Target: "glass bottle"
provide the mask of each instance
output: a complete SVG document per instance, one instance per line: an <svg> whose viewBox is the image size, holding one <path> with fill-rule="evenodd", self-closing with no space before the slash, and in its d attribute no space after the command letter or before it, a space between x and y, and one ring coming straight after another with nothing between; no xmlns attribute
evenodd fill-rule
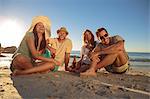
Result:
<svg viewBox="0 0 150 99"><path fill-rule="evenodd" d="M76 56L74 56L73 59L72 65L74 69L76 66Z"/></svg>

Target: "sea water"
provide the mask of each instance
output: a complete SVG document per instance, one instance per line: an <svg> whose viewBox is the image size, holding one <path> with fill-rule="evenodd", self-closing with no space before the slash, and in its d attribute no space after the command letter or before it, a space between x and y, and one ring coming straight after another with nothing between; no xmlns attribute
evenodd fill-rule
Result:
<svg viewBox="0 0 150 99"><path fill-rule="evenodd" d="M150 53L134 52L128 52L130 63L131 66L137 66L140 67L138 66L146 67L150 67ZM71 56L77 55L75 56L79 57L82 55L80 55L80 51L72 51Z"/></svg>
<svg viewBox="0 0 150 99"><path fill-rule="evenodd" d="M136 52L128 52L130 63L130 65L134 67L134 66L137 67L149 67L150 69L150 53L146 53ZM8 66L9 67L11 62L12 58L11 58L13 54L7 54L3 53L1 54L7 57L0 57L0 67L4 66ZM78 57L79 59L80 55L80 51L72 51L71 53L71 57L75 56L74 55Z"/></svg>
<svg viewBox="0 0 150 99"><path fill-rule="evenodd" d="M10 67L10 64L12 60L12 55L14 54L9 54L4 53L0 54L6 57L0 57L0 67L6 66Z"/></svg>

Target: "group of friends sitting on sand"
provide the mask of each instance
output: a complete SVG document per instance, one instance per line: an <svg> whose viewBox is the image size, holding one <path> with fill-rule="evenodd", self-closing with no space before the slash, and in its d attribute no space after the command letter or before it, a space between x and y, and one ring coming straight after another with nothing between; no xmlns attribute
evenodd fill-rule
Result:
<svg viewBox="0 0 150 99"><path fill-rule="evenodd" d="M31 26L27 32L26 33L17 50L14 54L12 58L12 62L10 67L13 76L19 75L23 75L35 73L44 73L52 71L55 72L59 70L59 68L64 67L66 71L78 73L82 76L96 76L96 73L98 69L105 68L107 72L116 73L122 73L126 72L129 67L128 56L125 50L124 45L125 40L121 37L118 35L114 36L110 36L106 29L105 28L101 28L97 29L96 34L97 37L100 42L99 41L98 45L94 39L94 36L92 32L88 29L86 29L83 33L83 44L81 48L81 57L79 61L75 62L75 56L73 61L72 66L69 66L70 54L72 50L72 41L67 37L69 33L65 27L61 27L61 28L57 30L57 35L59 36L55 38L51 38L50 28L51 26L49 18L45 16L37 16L33 18Z"/></svg>

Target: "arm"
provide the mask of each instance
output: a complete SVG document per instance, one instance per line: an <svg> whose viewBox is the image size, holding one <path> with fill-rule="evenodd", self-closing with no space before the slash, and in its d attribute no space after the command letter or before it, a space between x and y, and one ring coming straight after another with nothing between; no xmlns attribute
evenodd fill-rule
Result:
<svg viewBox="0 0 150 99"><path fill-rule="evenodd" d="M48 42L50 42L50 38L46 40L46 46L50 51L53 55L54 54L56 53L56 49L49 45L52 45ZM52 40L51 39L51 41L52 41Z"/></svg>
<svg viewBox="0 0 150 99"><path fill-rule="evenodd" d="M82 64L81 63L83 59L83 54L80 59L77 63L75 69L79 69L80 68Z"/></svg>
<svg viewBox="0 0 150 99"><path fill-rule="evenodd" d="M54 58L55 58L56 49L53 48L47 44L47 48L51 53L51 57Z"/></svg>
<svg viewBox="0 0 150 99"><path fill-rule="evenodd" d="M124 49L124 42L123 41L119 41L119 42L110 46L106 48L99 48L97 45L95 48L90 54L90 58L93 59L93 58L99 56L97 55L108 54L118 53L119 51L123 51Z"/></svg>
<svg viewBox="0 0 150 99"><path fill-rule="evenodd" d="M65 62L64 60L65 64L65 69L67 72L68 68L68 64L70 59L70 53L65 53Z"/></svg>
<svg viewBox="0 0 150 99"><path fill-rule="evenodd" d="M125 41L121 36L117 35L113 37L112 38L112 39L114 43L114 44L109 46L106 48L101 49L101 54L110 54L117 53L121 51L124 51L124 41Z"/></svg>
<svg viewBox="0 0 150 99"><path fill-rule="evenodd" d="M92 51L92 53L91 51L89 55L90 59L94 59L94 57L97 57L100 53L101 50L99 46L97 45Z"/></svg>
<svg viewBox="0 0 150 99"><path fill-rule="evenodd" d="M111 54L116 53L120 51L123 51L124 49L124 42L123 41L119 41L119 42L110 46L106 48L104 48L100 50L100 54Z"/></svg>
<svg viewBox="0 0 150 99"><path fill-rule="evenodd" d="M32 55L35 59L46 61L51 62L55 62L53 63L57 64L59 63L55 60L51 58L46 58L40 55L40 54L36 49L34 43L34 41L32 37L27 37L26 41L30 51Z"/></svg>
<svg viewBox="0 0 150 99"><path fill-rule="evenodd" d="M67 39L66 44L65 59L64 62L65 60L65 70L68 71L68 64L70 59L70 55L72 48L72 41L69 39Z"/></svg>

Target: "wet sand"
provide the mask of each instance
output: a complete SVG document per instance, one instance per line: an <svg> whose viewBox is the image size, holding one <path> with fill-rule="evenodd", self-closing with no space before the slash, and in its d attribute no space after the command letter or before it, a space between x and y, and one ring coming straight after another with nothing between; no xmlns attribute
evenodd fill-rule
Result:
<svg viewBox="0 0 150 99"><path fill-rule="evenodd" d="M80 77L79 74L76 74L62 71L58 72L51 72L44 74L37 73L39 74L24 75L15 77L11 77L10 74L10 70L6 67L1 67L0 70L0 99L22 99L20 98L29 99L35 98L44 99L149 99L150 97L150 84L149 86L150 80L150 73L148 69L144 70L146 71L139 70L135 68L130 69L126 74L113 74L109 73L104 70L102 70L97 73L99 75L96 77Z"/></svg>

